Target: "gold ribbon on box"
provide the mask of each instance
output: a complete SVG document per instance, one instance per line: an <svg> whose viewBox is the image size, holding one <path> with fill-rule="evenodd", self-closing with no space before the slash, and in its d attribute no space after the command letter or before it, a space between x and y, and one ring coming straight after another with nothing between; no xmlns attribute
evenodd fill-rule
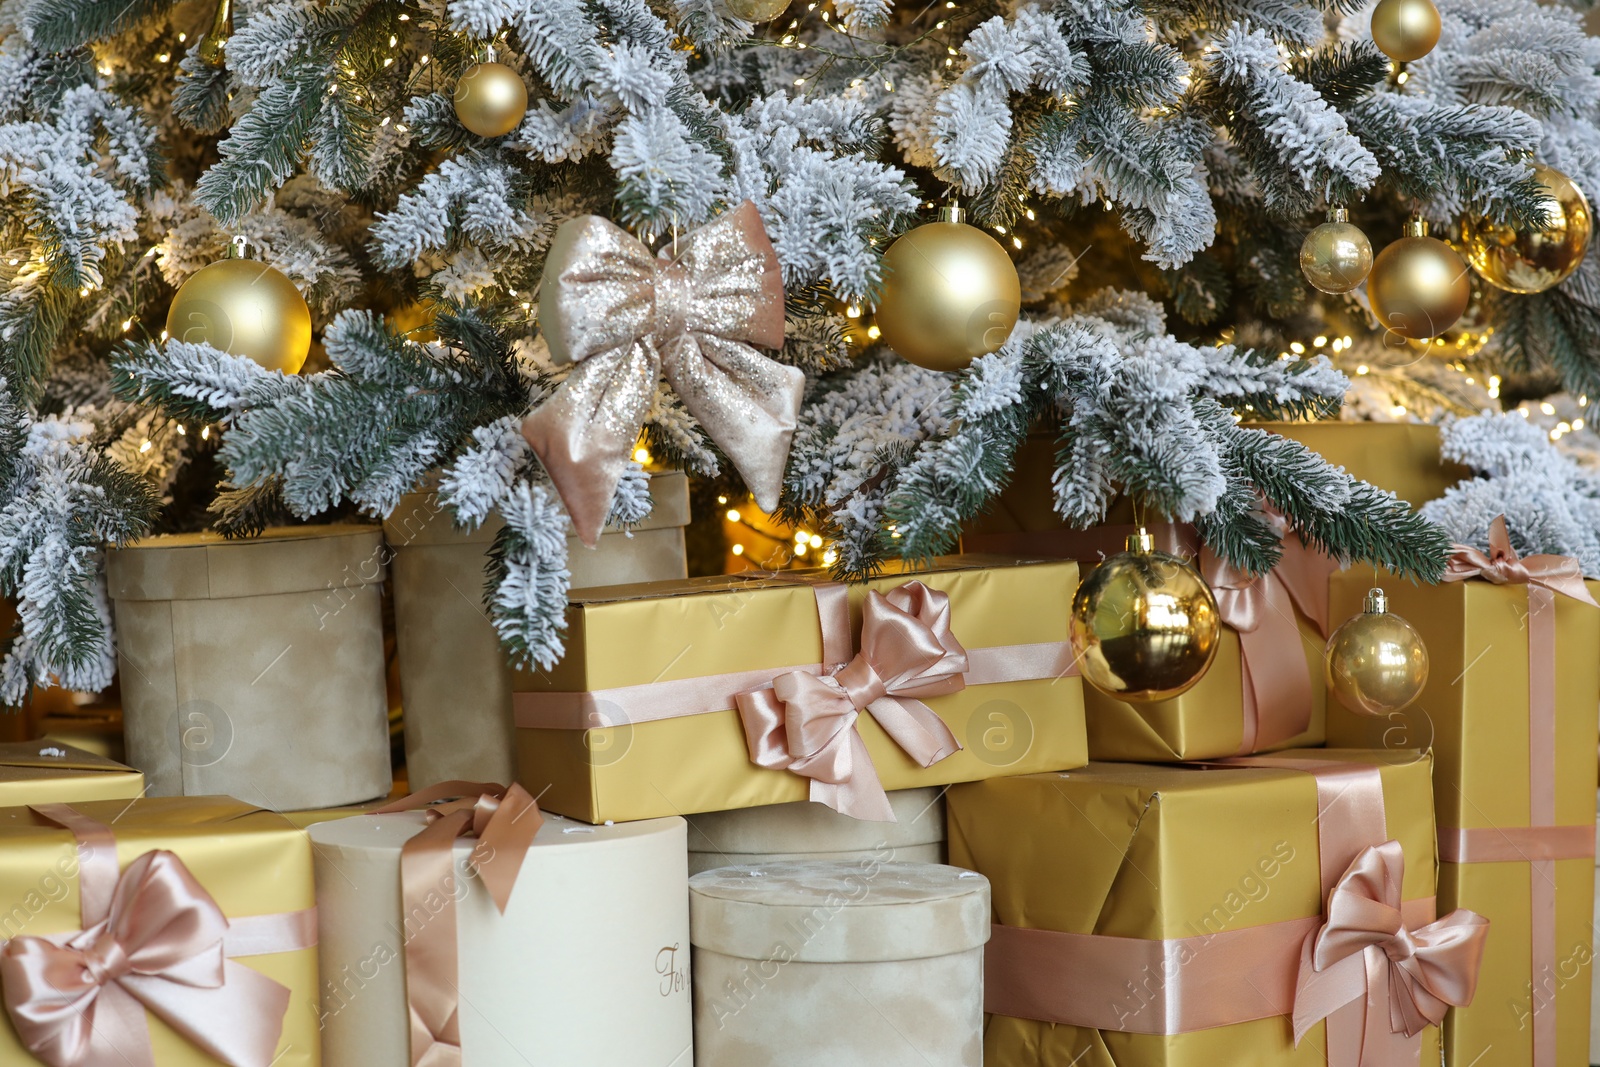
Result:
<svg viewBox="0 0 1600 1067"><path fill-rule="evenodd" d="M475 876L481 878L499 912L503 914L528 851L544 819L534 799L520 786L447 780L367 813L383 814L422 810L429 824L405 843L400 854L403 914L431 914L429 899L442 899L443 907L433 919L408 932L404 953L412 1067L460 1067L462 1060L459 1020L459 949L455 894L439 890L451 879L454 842L463 836L478 840L470 857Z"/></svg>
<svg viewBox="0 0 1600 1067"><path fill-rule="evenodd" d="M1486 580L1501 585L1526 585L1528 594L1529 708L1529 827L1483 828L1439 827L1440 858L1457 863L1522 861L1529 863L1532 917L1533 1067L1555 1067L1558 1037L1555 1000L1536 991L1555 987L1557 954L1555 861L1565 858L1594 858L1595 841L1592 826L1556 826L1556 637L1555 598L1558 594L1592 605L1596 603L1586 588L1578 561L1572 557L1544 554L1519 557L1511 545L1504 515L1491 521L1487 555L1473 546L1455 545L1444 581Z"/></svg>
<svg viewBox="0 0 1600 1067"><path fill-rule="evenodd" d="M290 996L287 988L231 958L292 951L316 945L316 909L230 920L174 853L160 849L138 856L119 876L113 830L65 805L34 805L31 811L75 835L78 850L82 930L74 933L16 937L0 948L0 973L7 1012L25 1047L49 1067L94 1067L101 1064L156 1067L145 1011L155 1014L195 1046L229 1067L268 1067L273 1062Z"/></svg>
<svg viewBox="0 0 1600 1067"><path fill-rule="evenodd" d="M764 511L775 509L804 387L803 372L762 355L752 345L778 349L784 342L784 295L779 262L754 204L748 202L676 240L657 258L635 237L604 218L591 215L567 220L555 231L546 262L539 314L542 333L556 362L576 364L562 385L523 422L523 434L546 467L582 541L593 548L611 507L613 496L662 377L738 470Z"/></svg>

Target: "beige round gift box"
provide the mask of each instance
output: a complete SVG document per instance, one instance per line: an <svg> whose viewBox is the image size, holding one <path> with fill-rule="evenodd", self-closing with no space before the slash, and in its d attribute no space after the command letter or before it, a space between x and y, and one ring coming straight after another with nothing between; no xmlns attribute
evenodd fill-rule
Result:
<svg viewBox="0 0 1600 1067"><path fill-rule="evenodd" d="M689 873L693 875L723 866L806 860L942 863L945 857L945 819L942 787L890 791L888 795L895 822L869 822L843 815L824 805L807 801L689 815Z"/></svg>
<svg viewBox="0 0 1600 1067"><path fill-rule="evenodd" d="M258 538L228 540L213 532L152 537L107 553L108 587L114 603L127 761L145 773L151 795L227 795L269 809L286 810L347 805L386 795L391 787L381 608L382 538L376 526L333 525L268 529Z"/></svg>
<svg viewBox="0 0 1600 1067"><path fill-rule="evenodd" d="M691 1067L693 1060L684 822L678 817L594 826L547 813L501 915L469 863L476 840L462 837L454 843L454 882L440 890L457 898L459 1029L464 1067ZM355 816L310 826L316 866L324 1064L357 1067L410 1067L403 946L407 919L402 916L401 849L426 823L420 812Z"/></svg>
<svg viewBox="0 0 1600 1067"><path fill-rule="evenodd" d="M837 1067L846 1064L880 1067L977 1067L982 1063L983 949L990 932L990 885L984 876L947 865L867 862L805 861L718 868L690 878L690 924L694 948L695 1067Z"/></svg>

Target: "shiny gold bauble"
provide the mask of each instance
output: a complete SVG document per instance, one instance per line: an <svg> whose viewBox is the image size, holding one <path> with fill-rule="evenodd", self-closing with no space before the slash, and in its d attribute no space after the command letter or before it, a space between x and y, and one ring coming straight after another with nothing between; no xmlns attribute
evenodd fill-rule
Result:
<svg viewBox="0 0 1600 1067"><path fill-rule="evenodd" d="M519 125L526 114L528 103L526 86L515 70L496 62L484 62L468 68L457 82L454 94L454 105L457 116L468 130L482 137L497 137L509 133Z"/></svg>
<svg viewBox="0 0 1600 1067"><path fill-rule="evenodd" d="M193 343L204 343L228 353L249 358L267 369L296 374L306 360L311 340L311 316L305 300L290 279L268 264L249 259L225 259L200 269L182 284L172 300L167 319L167 331L170 338Z"/></svg>
<svg viewBox="0 0 1600 1067"><path fill-rule="evenodd" d="M1329 211L1328 220L1312 230L1303 241L1300 252L1300 263L1303 273L1311 285L1324 293L1341 294L1356 289L1366 278L1373 263L1373 251L1369 240L1362 230L1348 221L1347 211L1341 207Z"/></svg>
<svg viewBox="0 0 1600 1067"><path fill-rule="evenodd" d="M1183 559L1153 550L1150 537L1142 532L1128 539L1128 551L1107 558L1080 585L1072 601L1070 634L1083 679L1101 692L1121 700L1139 702L1166 700L1182 694L1202 678L1213 660L1220 638L1220 622L1215 597L1199 573Z"/></svg>
<svg viewBox="0 0 1600 1067"><path fill-rule="evenodd" d="M1484 280L1506 291L1525 294L1545 291L1566 279L1583 262L1592 234L1592 215L1585 194L1565 175L1545 165L1535 165L1535 176L1553 200L1546 209L1547 229L1520 231L1510 225L1496 225L1483 218L1469 219L1463 225L1462 241L1468 262Z"/></svg>
<svg viewBox="0 0 1600 1067"><path fill-rule="evenodd" d="M724 0L728 11L736 17L745 21L756 23L767 22L781 15L790 5L791 0Z"/></svg>
<svg viewBox="0 0 1600 1067"><path fill-rule="evenodd" d="M1433 338L1445 332L1463 315L1472 297L1467 265L1448 244L1428 236L1426 222L1411 220L1404 236L1385 247L1374 260L1366 287L1373 313L1386 329L1405 339Z"/></svg>
<svg viewBox="0 0 1600 1067"><path fill-rule="evenodd" d="M1420 694L1428 679L1429 663L1426 647L1416 629L1402 617L1387 611L1387 600L1380 588L1369 591L1364 612L1348 619L1329 637L1324 656L1326 688L1348 709L1364 715L1381 716L1408 706Z"/></svg>
<svg viewBox="0 0 1600 1067"><path fill-rule="evenodd" d="M909 362L936 371L960 371L978 357L996 351L1010 335L1020 313L1021 293L1017 270L1002 246L986 233L963 222L960 208L946 207L938 221L920 226L897 238L885 255L886 281L875 315L882 341Z"/></svg>
<svg viewBox="0 0 1600 1067"><path fill-rule="evenodd" d="M1420 59L1430 53L1439 39L1441 27L1440 15L1432 0L1382 0L1373 10L1371 20L1371 32L1373 41L1384 54L1396 61L1407 62Z"/></svg>

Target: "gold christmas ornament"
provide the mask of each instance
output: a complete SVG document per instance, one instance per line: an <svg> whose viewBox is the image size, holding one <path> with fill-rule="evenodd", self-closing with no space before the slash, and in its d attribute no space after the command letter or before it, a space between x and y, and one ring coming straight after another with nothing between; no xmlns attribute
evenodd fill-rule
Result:
<svg viewBox="0 0 1600 1067"><path fill-rule="evenodd" d="M169 337L190 343L204 343L230 354L246 357L269 369L296 374L306 360L311 340L311 317L306 302L289 278L266 263L233 257L205 266L184 282L173 298L166 322Z"/></svg>
<svg viewBox="0 0 1600 1067"><path fill-rule="evenodd" d="M1367 282L1367 291L1373 313L1387 330L1407 340L1436 337L1450 328L1465 312L1472 294L1467 265L1449 245L1428 235L1427 222L1414 218L1407 223L1404 236L1385 247L1374 260Z"/></svg>
<svg viewBox="0 0 1600 1067"><path fill-rule="evenodd" d="M1373 41L1384 54L1399 62L1408 62L1420 59L1430 53L1437 43L1441 28L1440 15L1432 0L1382 0L1373 10L1371 20L1371 32Z"/></svg>
<svg viewBox="0 0 1600 1067"><path fill-rule="evenodd" d="M526 113L528 100L526 86L516 71L498 62L483 62L468 68L458 80L454 94L454 106L458 118L469 131L482 137L499 137L512 131L520 124Z"/></svg>
<svg viewBox="0 0 1600 1067"><path fill-rule="evenodd" d="M1341 294L1355 289L1366 279L1373 262L1373 251L1369 240L1362 230L1348 221L1348 211L1341 206L1328 210L1327 220L1312 230L1303 241L1300 252L1300 263L1303 273L1310 284L1324 293Z"/></svg>
<svg viewBox="0 0 1600 1067"><path fill-rule="evenodd" d="M921 225L898 238L885 253L886 283L875 316L884 343L909 362L936 371L960 371L978 357L996 351L1010 335L1020 313L1021 293L1017 270L1002 246L985 232L965 224L961 207L951 204L940 210L939 221Z"/></svg>
<svg viewBox="0 0 1600 1067"><path fill-rule="evenodd" d="M219 69L225 65L225 52L227 43L233 32L232 0L218 0L211 27L197 44L198 57L205 65Z"/></svg>
<svg viewBox="0 0 1600 1067"><path fill-rule="evenodd" d="M1429 663L1427 649L1416 629L1402 617L1387 611L1387 599L1382 588L1373 588L1367 595L1363 613L1346 620L1329 638L1324 655L1326 688L1347 708L1363 715L1382 716L1408 706L1421 692L1428 678Z"/></svg>
<svg viewBox="0 0 1600 1067"><path fill-rule="evenodd" d="M736 17L742 20L754 23L767 22L781 15L790 5L790 0L725 0L727 10Z"/></svg>
<svg viewBox="0 0 1600 1067"><path fill-rule="evenodd" d="M1084 680L1107 695L1130 702L1160 701L1179 696L1199 681L1209 668L1218 646L1221 626L1214 595L1199 573L1183 559L1153 549L1153 538L1142 529L1127 540L1127 550L1105 560L1081 583L1072 601L1070 634Z"/></svg>
<svg viewBox="0 0 1600 1067"><path fill-rule="evenodd" d="M1462 241L1468 261L1482 279L1508 292L1525 294L1545 291L1566 279L1584 259L1592 234L1592 215L1585 195L1565 174L1542 164L1535 166L1535 176L1553 200L1546 209L1547 229L1520 231L1509 225L1496 225L1483 218L1469 219L1463 225Z"/></svg>

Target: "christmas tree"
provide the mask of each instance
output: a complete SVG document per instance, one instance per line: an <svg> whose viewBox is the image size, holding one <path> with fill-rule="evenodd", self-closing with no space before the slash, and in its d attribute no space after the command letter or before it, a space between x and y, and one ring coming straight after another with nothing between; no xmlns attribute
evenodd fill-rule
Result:
<svg viewBox="0 0 1600 1067"><path fill-rule="evenodd" d="M653 456L827 534L841 578L954 549L963 524L1004 487L1023 436L1042 428L1056 439L1055 508L1073 526L1099 522L1119 495L1146 516L1192 522L1222 559L1259 573L1278 558L1273 508L1311 545L1428 580L1441 574L1450 539L1403 503L1244 420L1334 416L1350 388L1345 371L1385 370L1401 391L1481 375L1505 401L1562 390L1600 405L1600 268L1591 260L1540 293L1483 289L1460 327L1462 279L1426 309L1415 279L1383 263L1365 290L1325 261L1302 273L1302 243L1337 208L1382 249L1415 217L1448 237L1464 226L1537 232L1552 206L1534 162L1600 190L1600 51L1570 11L1521 0L1439 0L1432 50L1396 30L1435 11L1425 0L1244 0L898 4L874 0L7 0L0 4L0 404L0 586L20 607L0 694L13 701L40 680L97 690L114 668L100 548L147 532L213 526L233 535L344 509L380 517L436 469L441 499L465 527L502 515L487 599L504 642L519 660L547 666L562 654L568 520L638 522L651 507L633 438ZM673 262L633 335L596 339L613 320L594 280L546 266L582 240L646 276L653 251ZM221 336L205 308L247 298L213 268L232 262L293 285L273 298L265 352ZM896 267L892 243L955 201L963 214L949 263ZM765 255L782 275L782 334L740 315Z"/></svg>

